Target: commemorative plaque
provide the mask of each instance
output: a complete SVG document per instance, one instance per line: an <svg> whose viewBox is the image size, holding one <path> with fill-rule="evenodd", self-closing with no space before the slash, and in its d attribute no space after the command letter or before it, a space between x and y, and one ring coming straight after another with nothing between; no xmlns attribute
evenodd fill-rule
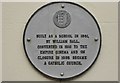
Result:
<svg viewBox="0 0 120 83"><path fill-rule="evenodd" d="M87 10L81 6L75 3L69 2L52 2L38 9L30 18L27 23L24 31L23 40L24 49L27 56L30 61L34 67L44 74L54 78L58 78L62 79L74 77L81 74L89 69L93 64L96 60L99 54L101 45L101 34L99 26L96 20L92 14Z"/></svg>

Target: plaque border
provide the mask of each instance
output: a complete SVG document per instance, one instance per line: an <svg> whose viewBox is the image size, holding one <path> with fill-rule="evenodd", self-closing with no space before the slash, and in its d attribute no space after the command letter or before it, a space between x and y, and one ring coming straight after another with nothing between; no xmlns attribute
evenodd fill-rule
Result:
<svg viewBox="0 0 120 83"><path fill-rule="evenodd" d="M100 53L101 49L102 41L102 37L100 28L98 23L95 17L85 8L76 2L64 1L52 1L54 2L49 2L46 4L45 4L36 10L35 9L35 13L34 11L33 14L29 17L25 26L25 28L23 34L23 46L25 54L28 60L39 73L43 73L41 74L44 75L44 76L49 78L52 79L68 80L69 79L75 78L83 74L84 73L85 73L93 66L97 59ZM92 17L96 24L100 35L100 43L98 52L96 57L92 64L91 63L89 67L88 65L88 68L84 70L83 71L83 72L75 76L67 78L58 78L51 76L48 75L43 72L37 68L34 64L30 59L28 56L25 45L25 35L27 27L33 16L39 11L45 7L51 5L52 4L56 4L57 3L66 3L70 4L75 5L83 9L84 10Z"/></svg>

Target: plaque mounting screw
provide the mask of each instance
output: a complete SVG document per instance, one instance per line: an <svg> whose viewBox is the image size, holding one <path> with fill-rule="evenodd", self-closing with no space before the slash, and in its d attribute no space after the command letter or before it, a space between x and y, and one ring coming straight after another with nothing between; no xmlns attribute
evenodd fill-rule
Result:
<svg viewBox="0 0 120 83"><path fill-rule="evenodd" d="M64 8L65 7L63 3L61 6L61 8Z"/></svg>
<svg viewBox="0 0 120 83"><path fill-rule="evenodd" d="M64 73L60 73L61 76L64 76Z"/></svg>
<svg viewBox="0 0 120 83"><path fill-rule="evenodd" d="M98 40L98 38L95 38L94 41L97 42Z"/></svg>
<svg viewBox="0 0 120 83"><path fill-rule="evenodd" d="M31 38L27 38L27 41L30 42L31 40Z"/></svg>

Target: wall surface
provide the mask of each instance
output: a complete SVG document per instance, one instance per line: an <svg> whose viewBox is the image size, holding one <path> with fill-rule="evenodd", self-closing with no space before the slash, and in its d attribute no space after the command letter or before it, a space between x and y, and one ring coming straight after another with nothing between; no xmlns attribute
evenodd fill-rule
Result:
<svg viewBox="0 0 120 83"><path fill-rule="evenodd" d="M35 69L33 67L28 60L24 52L22 40L23 34L24 28L25 30L25 25L29 18L36 10L42 6L48 2L45 2L21 2L17 3L13 2L6 2L2 3L2 27L2 53L3 51L2 58L2 80L5 81L44 81L55 80L44 76ZM106 3L100 2L79 2L77 3L81 5L84 7L94 15L98 22L99 23L102 34L102 46L100 54L97 60L90 70L83 74L73 79L69 79L71 80L78 81L117 81L118 79L118 7L117 2L104 2Z"/></svg>

